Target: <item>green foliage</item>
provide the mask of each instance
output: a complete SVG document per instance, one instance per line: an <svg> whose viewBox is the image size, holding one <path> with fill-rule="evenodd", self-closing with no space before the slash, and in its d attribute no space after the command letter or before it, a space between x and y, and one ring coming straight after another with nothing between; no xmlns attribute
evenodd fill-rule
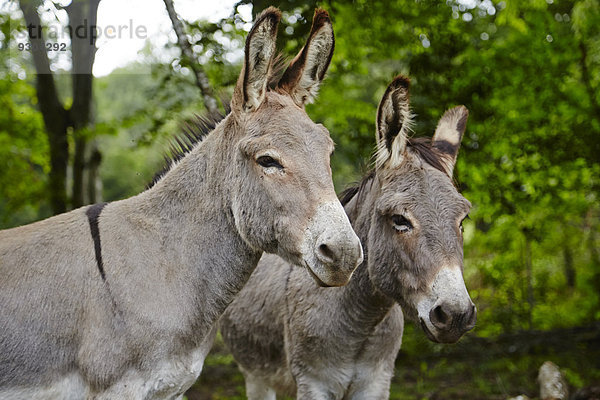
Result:
<svg viewBox="0 0 600 400"><path fill-rule="evenodd" d="M94 87L98 112L96 129L110 135L99 138L103 156L103 162L101 166L104 199L111 201L131 196L141 192L152 179L155 173L162 169L163 161L163 154L166 154L171 139L179 130L179 126L184 119L193 117L194 113L202 113L203 108L198 90L191 75L182 73L180 66L176 71L172 65L153 65L149 74L140 74L135 71L149 66L133 64L118 70L108 76L96 79Z"/></svg>
<svg viewBox="0 0 600 400"><path fill-rule="evenodd" d="M471 112L455 172L459 188L474 205L465 226L465 279L479 311L475 336L496 338L526 329L548 330L588 324L600 320L600 47L600 0L527 0L521 1L345 0L241 0L229 17L217 22L188 21L186 29L195 52L217 94L230 94L239 74L244 38L251 24L240 8L252 5L254 15L271 4L283 10L278 46L286 59L295 56L305 41L316 4L330 10L336 34L336 50L317 102L306 109L312 119L325 125L338 145L332 160L334 181L338 190L358 179L369 166L374 144L376 107L387 84L399 73L411 77L411 104L416 117L415 136L430 136L445 109L464 103ZM180 123L205 109L189 68L176 56L170 63L156 60L149 46L144 50L147 64L133 64L95 81L95 131L103 156L101 171L104 200L114 200L140 193L160 167L171 136L178 132ZM457 361L451 347L433 344L409 326L392 389L392 399L451 398L503 398L523 392L535 397L535 372L545 359L555 360L572 386L580 387L600 379L596 348L563 352L540 349L518 354L508 350L490 356L488 347L480 349L484 359ZM37 110L33 78L25 58L9 50L11 29L7 15L0 15L0 188L0 228L19 225L50 215L47 199L48 146L41 115ZM212 398L244 398L243 381L226 352L209 357L198 390L206 385ZM56 78L61 94L70 85L65 74ZM468 337L463 352L477 343Z"/></svg>
<svg viewBox="0 0 600 400"><path fill-rule="evenodd" d="M599 63L600 36L599 1L578 1L471 2L405 1L391 3L383 1L329 1L324 4L332 13L336 35L336 49L329 75L316 104L308 108L310 115L327 126L338 145L333 163L337 188L357 178L361 160L367 160L374 147L374 119L377 103L387 83L399 72L411 77L411 103L417 119L415 135L431 135L444 109L463 103L471 110L455 174L463 193L473 204L465 246L467 283L479 308L480 334L489 335L523 329L569 326L597 319L599 279L598 238L600 150Z"/></svg>
<svg viewBox="0 0 600 400"><path fill-rule="evenodd" d="M337 145L332 161L335 185L339 190L359 177L369 167L374 145L374 121L377 104L390 79L400 72L411 77L411 104L416 115L415 136L431 135L444 110L459 103L468 106L470 115L455 173L459 188L474 205L465 232L465 274L468 286L479 309L479 336L489 336L526 329L547 329L584 324L600 319L600 198L600 0L457 1L409 0L301 1L287 0L274 3L283 10L279 48L288 59L302 47L309 29L312 12L317 3L331 12L336 34L336 51L317 103L306 107L311 118L326 125ZM132 65L95 81L96 131L104 157L101 169L105 200L124 198L142 190L161 165L161 155L181 122L204 109L190 69L177 58L165 64L148 56L152 74L137 73L148 65ZM30 78L22 59L17 69L6 50L10 46L8 20L2 16L2 62L9 72L0 74L0 227L13 226L48 215L45 191L49 166L47 145ZM216 92L230 93L239 73L241 53L249 22L239 8L253 4L253 15L272 3L266 1L239 1L231 16L215 23L190 20L187 30L191 43Z"/></svg>
<svg viewBox="0 0 600 400"><path fill-rule="evenodd" d="M20 225L49 216L50 212L45 192L50 165L49 160L48 147L41 114L35 110L35 91L30 82L24 79L20 79L18 73L8 70L0 75L0 228ZM0 64L8 63L8 51L0 48Z"/></svg>

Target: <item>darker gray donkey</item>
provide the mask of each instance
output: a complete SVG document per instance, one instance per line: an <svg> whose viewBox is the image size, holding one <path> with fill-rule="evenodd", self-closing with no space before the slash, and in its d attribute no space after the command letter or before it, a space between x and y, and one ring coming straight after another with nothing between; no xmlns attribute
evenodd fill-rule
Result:
<svg viewBox="0 0 600 400"><path fill-rule="evenodd" d="M365 260L346 287L329 289L316 287L306 273L273 256L264 256L249 281L224 314L220 323L222 336L245 374L248 399L274 399L276 393L295 395L300 399L385 399L389 397L389 387L403 332L403 313L419 323L429 339L436 342L449 343L457 341L465 332L473 328L476 320L476 309L467 292L462 275L463 252L462 223L471 205L454 187L451 176L468 115L467 108L460 106L447 111L440 120L433 139L406 139L410 121L408 97L408 79L398 76L388 87L379 106L377 117L377 156L374 171L366 176L358 186L348 190L343 196L342 203L365 248Z"/></svg>
<svg viewBox="0 0 600 400"><path fill-rule="evenodd" d="M280 11L271 8L260 14L246 41L244 66L233 94L230 112L203 141L196 145L151 188L134 197L113 203L88 206L23 227L0 231L0 399L179 399L198 377L216 330L216 321L253 272L263 251L275 253L292 263L306 267L321 285L344 285L362 259L360 242L334 192L329 161L334 146L326 128L309 120L303 105L313 99L329 64L334 46L333 30L327 12L317 10L307 44L288 67L276 87L269 89Z"/></svg>

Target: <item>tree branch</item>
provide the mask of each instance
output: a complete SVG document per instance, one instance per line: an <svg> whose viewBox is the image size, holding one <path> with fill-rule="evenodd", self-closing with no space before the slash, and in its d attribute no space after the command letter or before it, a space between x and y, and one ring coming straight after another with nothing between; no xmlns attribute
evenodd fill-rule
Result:
<svg viewBox="0 0 600 400"><path fill-rule="evenodd" d="M182 57L185 64L191 68L195 76L196 82L201 91L205 107L210 113L214 113L218 112L217 103L212 91L208 78L202 68L196 60L194 56L193 51L185 33L183 23L179 18L174 8L173 0L164 0L167 10L178 39L178 43L182 51Z"/></svg>

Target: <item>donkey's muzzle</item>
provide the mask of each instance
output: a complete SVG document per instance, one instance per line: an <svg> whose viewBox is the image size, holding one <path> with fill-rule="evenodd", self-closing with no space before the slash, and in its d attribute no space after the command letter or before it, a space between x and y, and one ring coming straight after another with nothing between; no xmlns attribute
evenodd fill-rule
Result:
<svg viewBox="0 0 600 400"><path fill-rule="evenodd" d="M435 336L436 341L444 343L455 343L465 333L470 330L475 326L477 317L477 311L475 306L472 302L465 308L460 308L450 303L443 302L434 306L429 313L429 319L432 325L436 328L437 332Z"/></svg>
<svg viewBox="0 0 600 400"><path fill-rule="evenodd" d="M442 266L431 283L430 292L423 296L417 305L418 315L423 329L431 341L443 343L453 343L459 340L461 336L474 327L476 322L476 308L469 295L465 285L461 265Z"/></svg>
<svg viewBox="0 0 600 400"><path fill-rule="evenodd" d="M347 283L356 267L361 263L363 258L362 247L358 238L354 239L354 235L342 234L339 232L331 232L330 230L323 233L316 241L315 252L316 259L321 263L323 267L329 271L330 281L334 280L336 284L323 282L325 286L339 286Z"/></svg>
<svg viewBox="0 0 600 400"><path fill-rule="evenodd" d="M361 263L363 258L362 247L360 242L356 237L356 241L351 235L344 235L350 237L335 237L341 235L331 235L328 231L323 235L321 235L317 241L315 252L317 259L326 265L334 267L339 265L339 268L347 270L351 272Z"/></svg>
<svg viewBox="0 0 600 400"><path fill-rule="evenodd" d="M336 201L323 203L316 210L315 215L307 231L306 246L303 253L307 268L317 283L322 286L342 286L348 283L355 269L363 261L363 250L359 239L353 229L340 203Z"/></svg>

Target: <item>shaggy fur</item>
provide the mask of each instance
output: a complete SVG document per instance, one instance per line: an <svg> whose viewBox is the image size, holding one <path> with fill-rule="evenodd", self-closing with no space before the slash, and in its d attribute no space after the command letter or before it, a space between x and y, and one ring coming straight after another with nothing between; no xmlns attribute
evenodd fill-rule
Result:
<svg viewBox="0 0 600 400"><path fill-rule="evenodd" d="M402 121L407 114L408 104L394 103L399 98L408 99L405 85L398 85L396 80L388 89L379 108L378 121L386 121L385 126L379 125L377 137L380 146L392 150L391 142L398 141L403 153L395 157L402 160L398 166L386 159L358 185L345 193L342 200L349 217L364 246L365 260L346 287L325 289L317 287L305 272L293 267L274 255L265 255L247 284L222 317L220 325L224 341L232 352L245 377L248 399L274 399L276 393L294 395L299 399L387 399L396 355L400 347L403 329L403 314L420 323L431 341L454 342L475 324L475 310L462 280L462 237L460 225L471 205L457 191L445 167L457 155L445 153L438 146L438 133L432 140L397 138L404 128L388 121ZM440 120L444 139L458 139L463 133L458 125L450 126L446 115Z"/></svg>
<svg viewBox="0 0 600 400"><path fill-rule="evenodd" d="M259 16L247 39L246 62L231 102L233 110L199 143L190 143L186 151L151 188L134 197L100 206L88 206L23 227L0 231L0 399L179 399L200 373L216 331L216 321L252 273L263 251L275 253L292 263L309 268L321 285L344 285L362 259L361 245L335 195L328 158L334 146L325 127L315 124L288 94L266 90L280 12L272 7ZM330 62L325 58L312 60L321 66Z"/></svg>

